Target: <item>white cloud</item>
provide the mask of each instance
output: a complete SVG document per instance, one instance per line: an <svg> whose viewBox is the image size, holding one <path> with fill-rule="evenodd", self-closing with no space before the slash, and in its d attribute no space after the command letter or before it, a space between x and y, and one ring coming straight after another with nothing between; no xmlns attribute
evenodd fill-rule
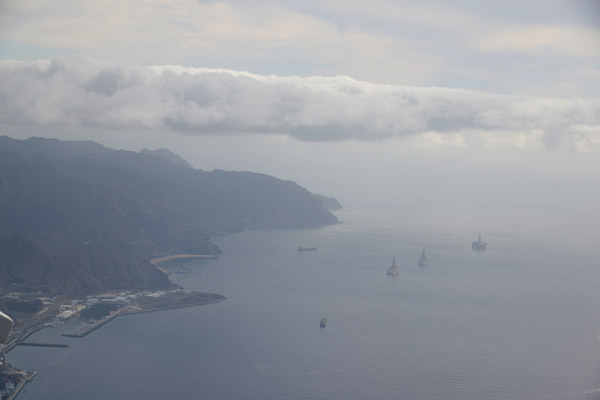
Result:
<svg viewBox="0 0 600 400"><path fill-rule="evenodd" d="M223 1L203 2L192 0L155 0L143 2L132 0L115 1L111 0L67 0L58 4L33 0L25 3L14 2L0 16L0 39L44 48L67 49L89 55L127 63L150 65L161 63L176 63L239 67L257 70L273 71L278 68L289 70L305 68L320 74L338 73L342 69L344 74L371 81L423 83L443 66L441 57L426 51L421 51L412 38L402 38L367 29L358 23L342 28L335 21L303 12L282 4L266 2L239 3Z"/></svg>
<svg viewBox="0 0 600 400"><path fill-rule="evenodd" d="M326 141L347 140L374 141L425 134L431 142L463 144L488 142L504 145L508 141L519 147L539 137L543 130L548 145L576 142L579 150L590 146L597 150L600 121L600 98L530 98L496 95L467 90L432 87L416 87L375 84L346 77L294 77L266 76L237 71L166 66L149 67L120 65L88 58L60 58L45 62L0 62L0 121L6 124L27 124L43 126L78 126L115 129L170 130L196 134L219 134L251 132L285 134L305 141Z"/></svg>
<svg viewBox="0 0 600 400"><path fill-rule="evenodd" d="M62 0L56 3L42 0L0 1L0 58L33 59L50 57L60 54L82 54L123 63L144 65L177 64L242 69L264 74L295 75L344 75L371 82L410 85L439 85L535 95L558 94L597 95L599 87L593 73L570 73L575 68L593 71L599 62L599 31L581 18L569 16L582 5L558 0L543 0L527 2L508 0L484 6L469 0L450 2L439 0L412 1L378 0L367 2L332 0L323 1L227 0ZM540 66L534 72L530 66Z"/></svg>
<svg viewBox="0 0 600 400"><path fill-rule="evenodd" d="M525 52L530 53L531 51L552 52L580 57L588 57L597 58L600 47L600 31L593 29L581 27L561 26L530 26L526 27L516 27L484 38L479 41L479 46L483 49L489 51L520 52Z"/></svg>

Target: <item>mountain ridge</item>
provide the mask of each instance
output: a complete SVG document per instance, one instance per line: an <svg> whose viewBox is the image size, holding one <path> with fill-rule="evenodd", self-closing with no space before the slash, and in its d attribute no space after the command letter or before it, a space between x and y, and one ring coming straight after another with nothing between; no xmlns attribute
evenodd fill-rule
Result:
<svg viewBox="0 0 600 400"><path fill-rule="evenodd" d="M198 170L157 155L110 149L94 142L66 142L55 139L34 138L21 141L2 136L0 141L0 288L2 292L23 290L81 294L121 288L159 288L168 286L168 279L147 261L154 256L175 253L217 254L221 251L209 240L217 233L238 232L248 228L281 228L314 227L335 223L337 219L309 192L295 183L256 173L217 170L210 172Z"/></svg>

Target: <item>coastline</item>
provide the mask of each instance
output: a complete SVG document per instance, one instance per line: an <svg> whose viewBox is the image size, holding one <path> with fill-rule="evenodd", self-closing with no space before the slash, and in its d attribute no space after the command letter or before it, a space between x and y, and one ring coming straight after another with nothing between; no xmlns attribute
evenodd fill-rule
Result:
<svg viewBox="0 0 600 400"><path fill-rule="evenodd" d="M217 303L226 300L227 298L218 294L194 292L193 294L198 295L203 297L203 299L190 303L184 304L165 306L161 306L145 309L136 309L126 306L111 313L95 323L86 327L82 331L75 333L66 333L61 336L81 338L86 336L120 316L163 311L181 308L193 307L198 306Z"/></svg>
<svg viewBox="0 0 600 400"><path fill-rule="evenodd" d="M35 371L33 372L28 372L25 378L17 385L13 391L7 398L7 400L14 400L18 395L27 383L29 383L33 381L39 372Z"/></svg>
<svg viewBox="0 0 600 400"><path fill-rule="evenodd" d="M161 298L169 295L185 293L187 302L164 305L164 302L157 301L158 304L150 304L143 308L138 305L125 304L121 307L107 315L95 323L83 328L80 332L70 334L68 333L61 335L67 337L82 338L95 331L120 316L172 310L174 309L192 307L217 303L225 300L228 298L219 294L200 292L192 292L179 290L165 292L156 297ZM0 356L3 357L26 340L30 336L39 331L52 326L48 324L52 313L62 304L67 303L63 300L60 304L55 304L51 311L46 314L45 318L41 319L21 333L21 335L13 339L5 347L0 350ZM174 255L166 256L150 259L151 264L168 276L172 274L159 265L162 262L177 259L217 259L217 255L193 254L176 254ZM23 373L23 378L8 396L7 400L14 400L18 395L27 383L33 382L38 373L37 371L24 371L9 364L11 369ZM147 293L146 291L139 291L136 293L142 295ZM174 300L170 298L167 300Z"/></svg>
<svg viewBox="0 0 600 400"><path fill-rule="evenodd" d="M211 255L203 254L176 254L174 255L166 256L150 259L150 263L154 266L159 270L164 273L168 276L170 273L160 265L161 262L168 261L176 259L218 259L216 254Z"/></svg>

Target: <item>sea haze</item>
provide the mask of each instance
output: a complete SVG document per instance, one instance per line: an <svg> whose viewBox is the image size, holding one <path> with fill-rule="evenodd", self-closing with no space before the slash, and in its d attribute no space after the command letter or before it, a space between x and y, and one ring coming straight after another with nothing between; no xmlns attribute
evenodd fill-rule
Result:
<svg viewBox="0 0 600 400"><path fill-rule="evenodd" d="M213 305L121 317L82 339L60 337L60 333L72 329L71 323L34 334L29 340L68 343L67 349L17 348L8 354L9 361L21 368L40 371L35 381L25 387L18 399L111 398L150 399L178 398L259 399L544 399L587 398L600 386L599 291L598 249L588 235L582 234L581 223L561 214L527 213L528 223L518 214L488 216L471 214L468 210L444 213L347 209L335 213L344 223L317 229L252 231L215 238L223 253L218 260L172 265L171 279L188 289L218 293L229 297L226 301ZM480 231L489 243L487 253L472 252L471 243ZM384 274L394 255L400 267L397 277ZM430 265L420 269L416 262L424 246ZM297 246L319 246L316 252L297 252ZM322 316L328 317L328 327L318 328ZM559 227L570 235L558 235L551 227Z"/></svg>

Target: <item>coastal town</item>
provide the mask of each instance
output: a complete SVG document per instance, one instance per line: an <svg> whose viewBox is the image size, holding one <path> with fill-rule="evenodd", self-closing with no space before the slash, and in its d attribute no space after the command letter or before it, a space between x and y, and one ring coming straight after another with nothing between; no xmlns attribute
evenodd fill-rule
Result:
<svg viewBox="0 0 600 400"><path fill-rule="evenodd" d="M222 302L226 297L217 294L197 292L176 288L168 290L148 291L117 291L77 298L69 298L64 296L42 297L41 293L9 293L0 300L13 311L11 315L16 323L7 341L0 345L0 396L2 400L15 398L24 385L35 378L36 372L23 371L6 362L6 354L17 346L58 347L68 347L68 344L40 343L26 341L31 335L43 328L57 326L69 320L76 321L76 327L73 331L63 334L63 336L77 338L84 337L117 317L130 314L150 312Z"/></svg>

